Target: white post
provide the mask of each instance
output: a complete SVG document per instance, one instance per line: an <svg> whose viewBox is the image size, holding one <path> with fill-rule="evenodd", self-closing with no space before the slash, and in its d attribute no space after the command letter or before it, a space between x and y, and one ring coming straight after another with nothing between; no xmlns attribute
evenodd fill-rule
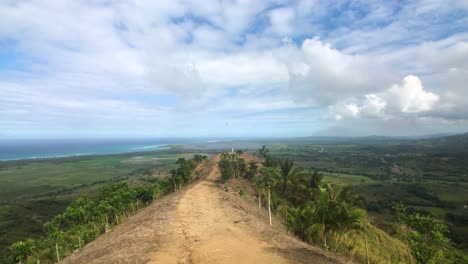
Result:
<svg viewBox="0 0 468 264"><path fill-rule="evenodd" d="M268 206L269 220L269 224L272 225L271 210L270 199L271 201L270 192L270 188L268 188Z"/></svg>

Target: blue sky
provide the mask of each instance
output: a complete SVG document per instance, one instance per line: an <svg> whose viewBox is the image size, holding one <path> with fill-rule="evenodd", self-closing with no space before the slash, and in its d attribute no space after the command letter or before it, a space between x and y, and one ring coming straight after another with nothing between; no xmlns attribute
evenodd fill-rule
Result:
<svg viewBox="0 0 468 264"><path fill-rule="evenodd" d="M468 27L468 2L463 0L379 1L261 1L122 1L66 1L39 0L35 1L3 1L0 5L0 137L262 137L285 137L319 135L412 135L468 131Z"/></svg>

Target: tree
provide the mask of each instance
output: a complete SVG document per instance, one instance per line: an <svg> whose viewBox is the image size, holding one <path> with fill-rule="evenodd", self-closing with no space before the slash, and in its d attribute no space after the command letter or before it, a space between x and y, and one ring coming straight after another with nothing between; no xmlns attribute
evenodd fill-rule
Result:
<svg viewBox="0 0 468 264"><path fill-rule="evenodd" d="M267 155L263 163L264 168L265 167L269 167L273 168L277 166L277 163L271 156Z"/></svg>
<svg viewBox="0 0 468 264"><path fill-rule="evenodd" d="M35 249L35 245L34 240L30 239L29 239L25 241L20 241L13 244L12 244L9 248L13 255L15 261L19 262L20 264L24 261L30 256L31 256Z"/></svg>
<svg viewBox="0 0 468 264"><path fill-rule="evenodd" d="M277 163L276 162L269 154L269 149L266 148L266 146L262 146L262 147L259 151L261 157L263 157L263 163L262 161L263 166L268 167L276 167Z"/></svg>
<svg viewBox="0 0 468 264"><path fill-rule="evenodd" d="M220 159L218 162L218 167L220 171L221 177L224 182L228 181L230 178L235 177L235 170L234 165L232 161L232 155L227 153L223 153L225 154L222 154Z"/></svg>
<svg viewBox="0 0 468 264"><path fill-rule="evenodd" d="M88 227L90 226L88 225L83 225L85 224L81 225L77 225L73 227L70 231L71 234L76 237L78 249L79 249L85 244L92 239L92 229Z"/></svg>
<svg viewBox="0 0 468 264"><path fill-rule="evenodd" d="M55 248L56 258L57 262L60 262L60 258L59 245L63 241L64 237L64 233L52 222L47 222L44 226L44 230L46 234L47 237L55 244Z"/></svg>
<svg viewBox="0 0 468 264"><path fill-rule="evenodd" d="M280 166L281 183L282 189L281 191L283 195L285 195L287 187L288 182L291 178L295 178L299 176L303 173L303 168L299 167L293 168L294 166L294 161L292 161L288 159L279 162Z"/></svg>
<svg viewBox="0 0 468 264"><path fill-rule="evenodd" d="M247 171L246 176L249 180L253 179L256 175L258 171L258 166L256 161L252 160L248 163L248 167Z"/></svg>
<svg viewBox="0 0 468 264"><path fill-rule="evenodd" d="M265 160L268 155L269 151L264 144L261 149L259 151L260 156L264 158Z"/></svg>
<svg viewBox="0 0 468 264"><path fill-rule="evenodd" d="M342 234L351 229L362 229L367 223L367 216L365 211L356 207L350 202L348 188L334 190L330 185L323 187L319 187L319 193L315 200L296 208L291 208L289 216L288 225L294 232L310 242L315 242L322 243L325 248L328 248L328 238L331 234L339 238Z"/></svg>
<svg viewBox="0 0 468 264"><path fill-rule="evenodd" d="M235 162L235 168L237 177L244 177L247 171L247 165L244 159L242 158L237 158Z"/></svg>
<svg viewBox="0 0 468 264"><path fill-rule="evenodd" d="M323 178L323 174L318 172L318 170L314 170L314 171L310 178L309 187L315 189L319 188L321 182Z"/></svg>
<svg viewBox="0 0 468 264"><path fill-rule="evenodd" d="M316 171L312 172L309 170L303 170L299 173L292 173L288 180L293 184L288 185L291 190L289 190L287 196L285 196L291 203L297 206L308 202L312 200L316 197L323 178L323 174Z"/></svg>
<svg viewBox="0 0 468 264"><path fill-rule="evenodd" d="M247 171L247 166L245 160L238 154L243 152L238 150L236 154L225 153L221 154L221 157L218 163L218 167L220 170L222 180L225 182L231 178L233 177L236 178L244 176Z"/></svg>
<svg viewBox="0 0 468 264"><path fill-rule="evenodd" d="M34 261L41 261L45 263L59 262L63 256L81 247L105 231L108 231L110 226L114 224L119 224L119 218L123 215L128 216L129 207L133 210L140 205L150 201L159 195L163 195L182 187L182 185L191 181L191 175L196 166L198 161L206 159L206 156L199 155L189 160L181 158L177 160L178 168L171 171L172 176L159 180L151 187L142 187L130 188L126 182L111 183L99 189L99 194L89 198L79 198L68 206L63 213L57 215L43 226L44 234L39 238L35 240L27 240L23 242L16 242L9 247L10 253L5 259L11 262L24 262L31 263ZM242 164L240 164L240 171L242 171Z"/></svg>
<svg viewBox="0 0 468 264"><path fill-rule="evenodd" d="M205 155L198 154L194 154L193 159L196 163L199 163L207 159L207 156Z"/></svg>
<svg viewBox="0 0 468 264"><path fill-rule="evenodd" d="M170 179L173 185L174 191L174 192L177 191L181 183L181 178L178 170L176 169L172 169Z"/></svg>
<svg viewBox="0 0 468 264"><path fill-rule="evenodd" d="M264 189L267 191L268 211L269 220L269 224L272 225L271 212L271 189L276 183L279 176L279 175L278 171L274 168L268 167L262 167L261 172L261 179L259 183L260 188Z"/></svg>
<svg viewBox="0 0 468 264"><path fill-rule="evenodd" d="M445 254L450 247L450 240L445 236L448 232L448 227L440 221L429 216L418 213L408 213L406 208L403 204L398 204L393 207L396 212L396 227L397 235L402 239L407 241L412 251L412 253L418 263L442 263L446 257Z"/></svg>
<svg viewBox="0 0 468 264"><path fill-rule="evenodd" d="M153 193L151 189L149 188L142 187L138 187L137 189L136 187L136 195L137 199L138 199L144 203L148 203L153 200Z"/></svg>
<svg viewBox="0 0 468 264"><path fill-rule="evenodd" d="M191 173L195 167L195 164L191 162L184 158L179 158L176 162L179 166L179 168L177 168L177 172L180 178L179 188L181 188L181 185L187 183L191 180Z"/></svg>
<svg viewBox="0 0 468 264"><path fill-rule="evenodd" d="M262 177L255 177L254 180L254 185L256 189L258 197L258 211L260 211L262 202L261 203L262 197L263 194L264 196L264 191L265 191Z"/></svg>

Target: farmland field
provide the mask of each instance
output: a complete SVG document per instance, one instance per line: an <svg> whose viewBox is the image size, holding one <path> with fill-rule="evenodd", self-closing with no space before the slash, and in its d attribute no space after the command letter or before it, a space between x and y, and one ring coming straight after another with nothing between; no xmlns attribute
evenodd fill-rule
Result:
<svg viewBox="0 0 468 264"><path fill-rule="evenodd" d="M153 152L83 157L58 158L52 159L7 161L0 162L0 219L0 256L4 253L9 244L27 237L36 237L41 233L43 223L64 210L67 205L78 197L85 195L93 195L97 189L111 182L127 180L130 185L136 186L149 184L168 174L170 170L176 167L175 161L180 157L189 157L194 154L189 151L183 153L179 151Z"/></svg>

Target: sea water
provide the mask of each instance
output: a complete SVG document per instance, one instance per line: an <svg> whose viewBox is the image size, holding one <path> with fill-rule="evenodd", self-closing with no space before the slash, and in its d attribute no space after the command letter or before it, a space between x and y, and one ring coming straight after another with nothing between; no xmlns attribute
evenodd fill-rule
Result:
<svg viewBox="0 0 468 264"><path fill-rule="evenodd" d="M184 139L7 139L0 139L0 160L8 160L31 159L75 156L112 154L132 152L151 151L167 149L168 145L175 144L193 143L198 140Z"/></svg>

